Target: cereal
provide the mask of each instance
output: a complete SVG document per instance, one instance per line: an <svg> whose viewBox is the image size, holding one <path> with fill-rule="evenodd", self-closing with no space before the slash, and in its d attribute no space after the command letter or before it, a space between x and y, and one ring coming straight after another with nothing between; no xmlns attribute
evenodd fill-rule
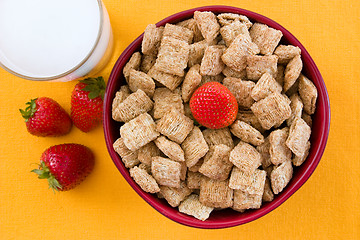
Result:
<svg viewBox="0 0 360 240"><path fill-rule="evenodd" d="M290 88L295 82L298 78L301 72L303 65L300 55L296 55L287 65L284 73L285 74L284 79L284 92L287 92Z"/></svg>
<svg viewBox="0 0 360 240"><path fill-rule="evenodd" d="M229 187L233 189L240 190L241 190L249 194L263 194L266 176L266 172L263 170L256 169L255 171L251 173L242 171L242 170L236 167L234 167L231 173L231 174L229 182Z"/></svg>
<svg viewBox="0 0 360 240"><path fill-rule="evenodd" d="M159 156L160 156L160 151L158 147L156 146L154 142L151 142L147 144L139 149L137 157L140 162L145 164L147 165L151 165L151 161L152 157Z"/></svg>
<svg viewBox="0 0 360 240"><path fill-rule="evenodd" d="M157 183L161 185L171 187L178 188L180 187L180 183L181 165L180 163L173 161L167 158L159 157L154 157L152 158L151 171L153 176L157 182Z"/></svg>
<svg viewBox="0 0 360 240"><path fill-rule="evenodd" d="M248 29L252 26L252 23L250 21L246 16L232 13L222 13L217 16L217 17L221 26L225 26L230 24L236 21L240 21L241 23L245 24Z"/></svg>
<svg viewBox="0 0 360 240"><path fill-rule="evenodd" d="M203 36L207 42L209 42L215 39L219 33L220 27L220 26L217 21L217 19L214 13L210 12L203 12L195 11L194 14L194 18Z"/></svg>
<svg viewBox="0 0 360 240"><path fill-rule="evenodd" d="M201 33L200 29L198 27L194 18L191 18L178 23L176 25L184 27L189 29L193 32L194 36L193 38L193 42L198 42L203 40L204 38Z"/></svg>
<svg viewBox="0 0 360 240"><path fill-rule="evenodd" d="M271 162L275 165L277 165L290 160L292 155L290 150L285 143L287 138L288 138L289 132L289 128L285 127L287 128L279 129L275 130L270 133L269 138L270 146L269 150Z"/></svg>
<svg viewBox="0 0 360 240"><path fill-rule="evenodd" d="M267 168L268 167L272 164L271 160L270 149L270 145L269 136L265 138L263 143L257 146L256 149L261 155L261 164L263 168Z"/></svg>
<svg viewBox="0 0 360 240"><path fill-rule="evenodd" d="M298 47L290 45L280 45L275 49L274 54L277 55L279 57L278 62L280 64L286 64L292 59L296 56L301 54L301 49Z"/></svg>
<svg viewBox="0 0 360 240"><path fill-rule="evenodd" d="M293 172L293 168L291 164L291 161L286 161L279 165L280 166L275 167L271 173L271 186L274 194L277 194L281 192L286 186L289 182L292 177Z"/></svg>
<svg viewBox="0 0 360 240"><path fill-rule="evenodd" d="M231 77L235 78L246 79L246 69L243 70L239 72L240 71L236 71L229 67L225 66L225 67L222 72L225 76L226 77Z"/></svg>
<svg viewBox="0 0 360 240"><path fill-rule="evenodd" d="M184 152L180 146L180 145L174 142L169 140L165 137L164 136L160 136L155 140L154 141L156 145L166 156L175 161L182 162L186 161L185 160L184 156Z"/></svg>
<svg viewBox="0 0 360 240"><path fill-rule="evenodd" d="M203 204L199 201L199 196L195 194L192 194L182 202L179 207L179 211L186 214L193 216L198 219L204 221L207 219L214 208L212 207L207 206Z"/></svg>
<svg viewBox="0 0 360 240"><path fill-rule="evenodd" d="M140 68L141 71L145 73L148 73L151 68L152 68L155 63L156 59L156 56L150 55L143 55L142 58Z"/></svg>
<svg viewBox="0 0 360 240"><path fill-rule="evenodd" d="M205 50L204 55L202 59L200 70L200 74L203 75L209 75L213 76L217 75L221 73L225 66L226 65L222 62L221 57L224 51L225 47L217 45L213 46L208 46Z"/></svg>
<svg viewBox="0 0 360 240"><path fill-rule="evenodd" d="M122 86L121 86L120 90L116 92L115 98L113 99L112 108L112 118L116 121L120 121L120 119L117 113L118 113L116 110L120 104L121 103L130 95L130 90L128 85L124 85Z"/></svg>
<svg viewBox="0 0 360 240"><path fill-rule="evenodd" d="M200 184L200 195L199 199L201 203L205 205L210 207L223 208L231 207L233 203L233 189L229 188L229 180L221 181L223 180L216 180L205 177L202 177Z"/></svg>
<svg viewBox="0 0 360 240"><path fill-rule="evenodd" d="M236 120L230 127L230 129L231 133L242 140L243 141L251 144L255 146L257 146L263 143L264 142L264 138L262 134L256 129L249 124L240 120Z"/></svg>
<svg viewBox="0 0 360 240"><path fill-rule="evenodd" d="M220 33L227 47L229 47L231 43L232 43L236 36L240 34L244 34L246 36L250 39L251 39L250 36L247 26L243 23L237 20L236 20L230 24L224 26L220 29Z"/></svg>
<svg viewBox="0 0 360 240"><path fill-rule="evenodd" d="M177 25L175 25L167 23L165 26L163 33L163 38L168 37L174 38L188 43L188 44L192 43L193 38L194 34L193 31L192 31L187 28Z"/></svg>
<svg viewBox="0 0 360 240"><path fill-rule="evenodd" d="M229 160L237 167L243 171L247 173L253 173L261 164L261 155L254 147L249 144L244 142L240 142L230 153L230 157Z"/></svg>
<svg viewBox="0 0 360 240"><path fill-rule="evenodd" d="M263 133L264 133L265 129L263 129L259 121L252 111L246 110L239 110L237 115L236 119L239 120L243 121L249 124L260 132Z"/></svg>
<svg viewBox="0 0 360 240"><path fill-rule="evenodd" d="M130 174L130 175L134 180L141 188L143 190L146 192L153 193L159 192L161 190L160 189L157 183L153 177L146 172L147 171L136 166L129 170Z"/></svg>
<svg viewBox="0 0 360 240"><path fill-rule="evenodd" d="M308 114L303 111L302 114L302 116L301 116L304 121L311 127L312 127L312 119L311 115Z"/></svg>
<svg viewBox="0 0 360 240"><path fill-rule="evenodd" d="M204 55L205 50L209 45L204 39L203 41L197 42L193 44L189 45L189 55L188 66L191 67L197 64L201 64L202 59Z"/></svg>
<svg viewBox="0 0 360 240"><path fill-rule="evenodd" d="M251 95L252 98L256 101L258 101L266 97L272 93L276 92L281 93L282 89L282 88L276 80L272 77L270 73L266 72L260 78L252 90Z"/></svg>
<svg viewBox="0 0 360 240"><path fill-rule="evenodd" d="M204 75L202 76L202 80L200 84L200 86L208 82L217 82L222 83L224 78L224 77L221 73L219 74L214 76Z"/></svg>
<svg viewBox="0 0 360 240"><path fill-rule="evenodd" d="M158 137L159 135L155 128L155 123L150 115L145 112L137 117L121 126L120 130L120 134L124 141L125 146L132 151L135 151L144 146Z"/></svg>
<svg viewBox="0 0 360 240"><path fill-rule="evenodd" d="M119 138L113 143L113 147L114 149L119 155L126 168L131 168L138 164L140 162L138 158L138 151L132 151L130 150L125 146L123 138Z"/></svg>
<svg viewBox="0 0 360 240"><path fill-rule="evenodd" d="M303 103L302 103L301 99L297 93L294 93L290 98L291 104L290 102L290 107L292 112L290 118L286 120L287 126L289 126L289 128L296 117L297 117L301 118L302 114L303 107Z"/></svg>
<svg viewBox="0 0 360 240"><path fill-rule="evenodd" d="M191 167L188 168L189 171L194 172L198 172L198 171L202 165L204 161L204 159L202 158L198 160L196 164Z"/></svg>
<svg viewBox="0 0 360 240"><path fill-rule="evenodd" d="M198 127L194 126L192 130L186 138L181 145L181 146L184 151L185 155L185 159L187 167L191 167L195 165L199 159L203 157L208 152L209 148L200 129Z"/></svg>
<svg viewBox="0 0 360 240"><path fill-rule="evenodd" d="M222 180L226 180L228 177L230 172L233 165L229 160L229 156L230 154L231 148L225 145L216 145L211 147L210 146L209 152L205 155L204 159L204 163L202 165L199 170L199 172L208 177L212 179Z"/></svg>
<svg viewBox="0 0 360 240"><path fill-rule="evenodd" d="M264 24L256 23L255 23L250 30L250 35L252 39L253 42L259 47L260 51L261 54L266 55L271 55L274 51L280 40L282 36L282 32L278 30L269 27Z"/></svg>
<svg viewBox="0 0 360 240"><path fill-rule="evenodd" d="M286 141L286 144L297 157L301 157L305 154L307 143L310 137L311 131L311 129L307 124L302 118L296 117L290 126L289 135Z"/></svg>
<svg viewBox="0 0 360 240"><path fill-rule="evenodd" d="M315 86L312 81L311 81L303 75L300 75L299 80L299 94L303 102L304 106L304 110L307 114L311 115L314 114L316 106L317 97L318 95L317 90Z"/></svg>
<svg viewBox="0 0 360 240"><path fill-rule="evenodd" d="M254 102L253 98L251 96L251 92L255 85L255 83L251 81L244 81L238 78L228 78L230 77L223 79L223 85L226 86L235 97L239 106L239 107L246 108L250 108Z"/></svg>
<svg viewBox="0 0 360 240"><path fill-rule="evenodd" d="M284 75L285 67L282 65L278 65L277 68L277 72L275 78L275 79L280 85L281 86L283 87L284 81Z"/></svg>
<svg viewBox="0 0 360 240"><path fill-rule="evenodd" d="M153 98L154 102L154 117L155 119L159 119L163 117L165 113L167 113L172 109L174 109L181 113L184 113L184 107L181 96L180 91L180 89L176 89L172 91L167 88L156 88Z"/></svg>
<svg viewBox="0 0 360 240"><path fill-rule="evenodd" d="M200 182L203 175L201 173L197 172L193 172L189 171L187 174L187 184L188 188L193 189L200 189Z"/></svg>
<svg viewBox="0 0 360 240"><path fill-rule="evenodd" d="M161 27L157 28L155 24L151 24L146 27L146 28L144 32L142 44L142 53L146 55L156 56L158 54L158 50L160 45L160 43L164 29L165 28Z"/></svg>
<svg viewBox="0 0 360 240"><path fill-rule="evenodd" d="M215 129L206 129L203 131L203 135L205 140L209 147L210 147L221 144L226 145L232 149L234 146L233 140L231 136L231 134L229 128L225 127L227 128Z"/></svg>
<svg viewBox="0 0 360 240"><path fill-rule="evenodd" d="M127 122L133 119L143 113L147 112L153 108L153 103L149 97L147 96L145 92L140 89L139 88L136 92L131 94L114 109L113 116L114 114L116 120L119 121L123 122Z"/></svg>
<svg viewBox="0 0 360 240"><path fill-rule="evenodd" d="M277 59L278 57L274 55L266 56L252 55L247 57L247 68L246 66L247 77L249 80L253 80L255 81L259 80L261 76L265 73L269 73L272 77L276 77L277 65Z"/></svg>
<svg viewBox="0 0 360 240"><path fill-rule="evenodd" d="M152 98L155 90L155 83L152 78L145 73L140 71L137 71L131 68L128 81L129 87L132 92L136 92L139 89L143 90L150 98Z"/></svg>
<svg viewBox="0 0 360 240"><path fill-rule="evenodd" d="M193 128L193 121L189 118L187 117L183 114L174 109L170 109L172 110L166 113L165 113L163 117L161 118L157 124L156 129L158 131L162 134L166 136L171 140L177 142L175 143L181 144L185 139L191 131Z"/></svg>
<svg viewBox="0 0 360 240"><path fill-rule="evenodd" d="M131 57L127 64L124 66L123 71L124 76L126 80L127 82L130 72L131 69L139 70L141 62L141 54L139 52L135 52Z"/></svg>
<svg viewBox="0 0 360 240"><path fill-rule="evenodd" d="M184 42L184 41L169 37L164 37L162 39L159 51L154 67L158 70L169 74L176 75L181 77L184 76L184 70L187 66L189 55L189 47L188 43Z"/></svg>
<svg viewBox="0 0 360 240"><path fill-rule="evenodd" d="M175 75L170 74L160 71L153 66L148 72L147 74L154 79L166 87L173 91L174 90L180 85L183 80L183 78Z"/></svg>
<svg viewBox="0 0 360 240"><path fill-rule="evenodd" d="M192 66L187 73L183 82L182 87L182 98L184 102L188 102L189 101L191 96L199 85L200 85L202 78L202 77L200 74L200 65L197 64L197 65Z"/></svg>
<svg viewBox="0 0 360 240"><path fill-rule="evenodd" d="M311 144L309 140L306 144L305 149L305 151L303 155L299 157L295 155L293 159L292 160L293 165L296 166L300 166L306 159L309 153L310 148Z"/></svg>
<svg viewBox="0 0 360 240"><path fill-rule="evenodd" d="M166 186L160 186L160 192L169 204L170 206L175 207L179 206L181 201L183 201L186 197L192 193L192 189L191 191L187 186L185 182L181 182L179 188L170 187Z"/></svg>
<svg viewBox="0 0 360 240"><path fill-rule="evenodd" d="M264 188L264 192L262 196L262 200L265 202L270 202L274 199L274 195L272 191L269 178L266 178Z"/></svg>
<svg viewBox="0 0 360 240"><path fill-rule="evenodd" d="M234 202L232 208L237 211L242 212L243 212L247 209L257 209L261 207L262 201L262 195L258 194L249 194L240 190L234 190Z"/></svg>

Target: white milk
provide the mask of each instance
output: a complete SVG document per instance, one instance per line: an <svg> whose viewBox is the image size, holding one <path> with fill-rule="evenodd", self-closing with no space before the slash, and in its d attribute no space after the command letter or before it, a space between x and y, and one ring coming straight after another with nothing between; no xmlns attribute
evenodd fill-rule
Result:
<svg viewBox="0 0 360 240"><path fill-rule="evenodd" d="M81 77L95 70L99 70L106 62L110 55L112 42L112 33L109 18L105 7L100 0L0 0L0 66L12 73L24 78L35 80L51 80L66 81Z"/></svg>

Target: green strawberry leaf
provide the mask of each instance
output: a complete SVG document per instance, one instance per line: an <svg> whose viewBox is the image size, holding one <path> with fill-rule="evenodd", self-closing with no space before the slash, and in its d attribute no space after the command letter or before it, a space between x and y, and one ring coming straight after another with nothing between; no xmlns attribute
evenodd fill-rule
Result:
<svg viewBox="0 0 360 240"><path fill-rule="evenodd" d="M62 187L61 185L51 173L49 169L42 160L41 162L38 169L34 169L30 172L36 173L37 174L39 179L46 179L48 180L49 188L51 188L55 193L55 191L59 191Z"/></svg>
<svg viewBox="0 0 360 240"><path fill-rule="evenodd" d="M31 99L30 102L28 102L26 103L27 107L23 110L24 109L19 109L20 112L22 116L25 120L26 123L35 113L37 111L36 106L36 102L37 98L34 99Z"/></svg>
<svg viewBox="0 0 360 240"><path fill-rule="evenodd" d="M103 99L104 97L106 86L104 79L101 75L100 77L94 78L89 78L82 80L80 80L80 82L85 84L86 85L82 90L84 91L89 92L88 97L90 98L88 99L93 99L97 97L101 97Z"/></svg>

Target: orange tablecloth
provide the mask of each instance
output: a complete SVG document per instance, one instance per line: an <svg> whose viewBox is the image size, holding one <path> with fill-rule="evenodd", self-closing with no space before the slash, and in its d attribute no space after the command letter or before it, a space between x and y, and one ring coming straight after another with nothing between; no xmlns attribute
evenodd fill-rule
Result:
<svg viewBox="0 0 360 240"><path fill-rule="evenodd" d="M134 0L130 1L112 0L104 0L111 19L115 40L114 54L108 65L100 74L107 78L118 56L145 28L150 23L154 23L176 12L199 6L220 4L236 6L260 13L278 22L295 35L308 50L321 72L326 84L330 97L332 116L330 134L326 150L318 167L306 184L288 200L273 212L253 222L241 226L219 230L201 230L183 226L168 219L157 212L136 194L119 173L108 155L101 126L86 135L74 127L69 135L57 138L39 138L28 134L18 109L24 107L24 103L31 98L47 96L57 100L68 112L70 108L70 94L76 82L60 83L37 83L18 78L0 68L0 108L0 239L194 239L360 239L360 104L359 66L360 46L360 4L358 0L345 1L335 0L257 1L251 0L237 1L233 0L223 1L202 0L188 1ZM36 165L42 152L49 146L66 142L81 143L90 147L96 155L96 165L94 171L82 184L72 191L53 194L46 186L46 181L39 181L31 171Z"/></svg>

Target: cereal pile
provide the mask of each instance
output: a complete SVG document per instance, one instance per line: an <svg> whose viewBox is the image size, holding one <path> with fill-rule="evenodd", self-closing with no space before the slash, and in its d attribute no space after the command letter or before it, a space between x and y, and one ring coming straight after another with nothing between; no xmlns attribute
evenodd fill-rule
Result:
<svg viewBox="0 0 360 240"><path fill-rule="evenodd" d="M269 202L286 187L292 177L293 166L299 166L306 160L310 147L310 139L312 121L311 116L315 111L317 92L315 85L308 78L301 74L302 68L301 51L299 47L288 45L279 45L282 35L280 31L259 23L253 23L245 16L229 13L216 15L211 12L200 12L196 11L193 18L174 24L167 24L163 27L157 27L152 24L145 28L141 52L135 52L123 70L127 85L123 85L117 93L112 106L112 116L115 121L124 122L120 129L120 137L113 145L133 179L146 192L155 193L181 212L206 221L213 209L231 208L240 212L250 209L259 209L263 202ZM228 127L220 129L212 129L196 126L188 103L195 90L206 82L219 82L226 86L236 98L239 108L235 122Z"/></svg>

